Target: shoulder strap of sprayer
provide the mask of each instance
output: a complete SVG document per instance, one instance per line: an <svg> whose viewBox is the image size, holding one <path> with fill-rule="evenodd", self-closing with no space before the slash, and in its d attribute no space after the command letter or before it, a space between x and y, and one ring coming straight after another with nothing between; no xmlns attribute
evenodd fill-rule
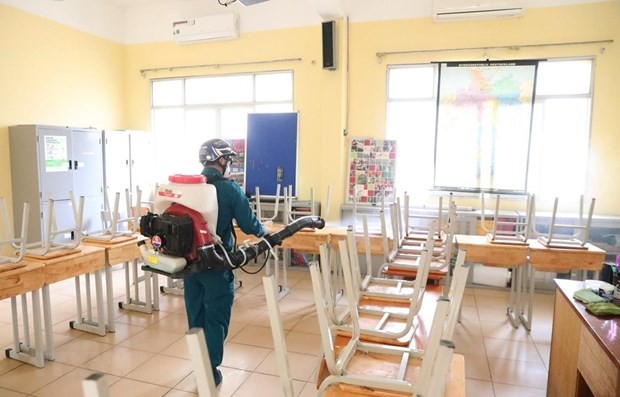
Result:
<svg viewBox="0 0 620 397"><path fill-rule="evenodd" d="M217 174L219 175L213 175L207 178L207 184L212 184L217 190L217 187L213 182L219 181L227 179L222 175ZM230 225L232 233L233 239L233 252L237 250L237 238L232 220Z"/></svg>

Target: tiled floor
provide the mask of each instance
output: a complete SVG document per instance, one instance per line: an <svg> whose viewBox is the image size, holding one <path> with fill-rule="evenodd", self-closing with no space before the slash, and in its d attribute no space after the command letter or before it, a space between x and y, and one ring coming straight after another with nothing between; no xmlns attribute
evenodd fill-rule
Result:
<svg viewBox="0 0 620 397"><path fill-rule="evenodd" d="M182 295L160 294L160 311L152 314L116 309L116 332L102 337L69 328L68 322L75 319L75 287L72 279L51 286L56 359L41 369L4 357L0 358L0 397L34 396L41 397L82 396L81 381L94 372L104 372L112 397L152 396L185 397L198 395L184 336L187 326ZM554 296L549 293L536 293L532 331L512 327L505 316L509 292L482 288L467 288L463 302L462 323L457 326L455 337L456 351L466 356L467 395L471 397L545 397L549 359L553 302ZM238 277L244 283L238 288L222 369L224 380L219 391L220 396L246 397L282 395L262 284L262 272L256 275L248 275L238 271ZM320 338L314 310L310 277L308 270L290 270L288 281L290 291L280 302L294 387L298 397L316 396L315 378L319 363ZM10 347L12 339L10 300L0 301L0 346ZM116 302L124 300L124 273L120 265L113 270Z"/></svg>

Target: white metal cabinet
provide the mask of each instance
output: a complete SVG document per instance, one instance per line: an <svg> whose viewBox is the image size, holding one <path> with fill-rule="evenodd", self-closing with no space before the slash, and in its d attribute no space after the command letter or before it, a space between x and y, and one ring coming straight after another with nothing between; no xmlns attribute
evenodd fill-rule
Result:
<svg viewBox="0 0 620 397"><path fill-rule="evenodd" d="M54 209L56 214L57 229L64 229L73 224L73 217L69 192L73 191L77 201L80 196L84 196L84 209L82 229L86 231L101 229L101 212L103 208L103 171L102 132L98 129L37 125L21 125L9 127L12 184L15 230L18 235L21 231L21 205L25 202L31 202L31 216L29 220L28 242L41 241L46 225L48 198L55 199ZM69 240L74 237L68 234L64 239Z"/></svg>

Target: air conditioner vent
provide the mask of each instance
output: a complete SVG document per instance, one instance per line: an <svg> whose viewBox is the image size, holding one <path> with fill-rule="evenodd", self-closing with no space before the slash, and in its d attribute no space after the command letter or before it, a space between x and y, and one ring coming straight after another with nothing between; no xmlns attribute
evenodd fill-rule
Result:
<svg viewBox="0 0 620 397"><path fill-rule="evenodd" d="M435 21L451 21L481 19L502 18L506 18L523 16L525 12L525 0L433 0L433 17Z"/></svg>

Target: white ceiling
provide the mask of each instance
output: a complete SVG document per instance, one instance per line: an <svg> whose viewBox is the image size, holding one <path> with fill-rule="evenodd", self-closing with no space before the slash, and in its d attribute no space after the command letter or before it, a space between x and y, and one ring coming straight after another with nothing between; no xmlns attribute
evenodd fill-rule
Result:
<svg viewBox="0 0 620 397"><path fill-rule="evenodd" d="M0 0L0 4L6 4L81 30L122 43L129 44L172 40L172 22L184 19L232 12L239 15L241 33L265 30L280 29L302 26L318 25L322 21L347 16L351 23L375 20L403 19L431 17L432 0L271 0L245 7L238 0L225 7L215 0L20 0ZM525 0L528 8L601 1L608 0ZM231 0L218 0L224 3Z"/></svg>

